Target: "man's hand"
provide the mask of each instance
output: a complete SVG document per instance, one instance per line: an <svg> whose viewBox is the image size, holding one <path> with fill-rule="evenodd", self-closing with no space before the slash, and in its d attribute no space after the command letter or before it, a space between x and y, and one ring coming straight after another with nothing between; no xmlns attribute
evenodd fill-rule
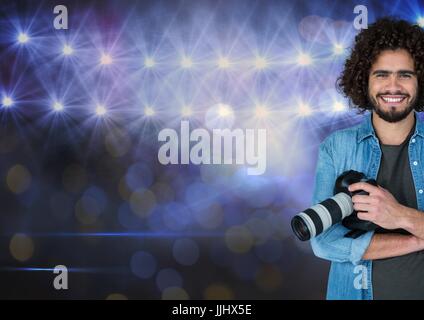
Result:
<svg viewBox="0 0 424 320"><path fill-rule="evenodd" d="M398 203L392 194L387 190L379 186L378 187L365 182L359 182L351 185L348 188L351 192L359 190L363 190L369 193L369 195L356 195L352 197L353 206L356 211L366 211L364 212L358 212L358 219L370 221L388 230L402 228L406 213L405 211L406 207Z"/></svg>

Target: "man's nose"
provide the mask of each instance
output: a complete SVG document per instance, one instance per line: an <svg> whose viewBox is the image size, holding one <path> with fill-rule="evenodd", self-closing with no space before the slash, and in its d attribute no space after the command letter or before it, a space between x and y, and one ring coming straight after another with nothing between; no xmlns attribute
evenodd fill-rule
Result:
<svg viewBox="0 0 424 320"><path fill-rule="evenodd" d="M400 91L401 91L401 86L398 79L397 75L393 74L389 77L389 79L385 89L390 92L393 93Z"/></svg>

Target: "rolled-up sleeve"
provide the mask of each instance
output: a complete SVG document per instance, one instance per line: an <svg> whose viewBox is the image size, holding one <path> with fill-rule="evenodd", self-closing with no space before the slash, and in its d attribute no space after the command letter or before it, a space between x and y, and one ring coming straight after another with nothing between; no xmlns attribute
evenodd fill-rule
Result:
<svg viewBox="0 0 424 320"><path fill-rule="evenodd" d="M320 258L336 262L350 262L354 264L359 264L370 242L374 232L368 232L355 239L343 237L349 230L340 223L337 223L321 234L311 240L311 244L314 254ZM316 204L328 198L333 196L333 192L334 184L337 178L333 158L331 135L320 145L315 178L315 183L312 203Z"/></svg>

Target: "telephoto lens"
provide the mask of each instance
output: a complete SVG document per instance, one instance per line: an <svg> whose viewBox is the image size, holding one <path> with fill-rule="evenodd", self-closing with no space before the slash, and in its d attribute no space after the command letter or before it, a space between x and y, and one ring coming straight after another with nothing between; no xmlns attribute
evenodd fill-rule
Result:
<svg viewBox="0 0 424 320"><path fill-rule="evenodd" d="M343 173L337 178L333 192L334 196L323 201L299 213L292 219L291 224L293 231L298 238L303 241L309 240L322 233L336 223L347 221L344 225L353 231L345 236L356 237L369 230L374 230L377 226L370 222L357 219L357 212L353 210L352 196L356 194L369 194L362 190L351 193L348 189L349 185L358 182L367 182L376 185L375 180L367 179L363 173L352 170L350 170Z"/></svg>
<svg viewBox="0 0 424 320"><path fill-rule="evenodd" d="M340 192L331 198L327 199L322 202L311 207L305 210L294 217L291 222L292 228L296 236L303 241L307 241L323 232L334 224L342 221L346 217L352 213L353 209L352 201L350 196L344 192Z"/></svg>

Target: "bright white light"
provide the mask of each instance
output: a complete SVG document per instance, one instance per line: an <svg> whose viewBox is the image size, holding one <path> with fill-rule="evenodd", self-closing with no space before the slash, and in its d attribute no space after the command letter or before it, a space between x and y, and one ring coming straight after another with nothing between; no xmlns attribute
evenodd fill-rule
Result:
<svg viewBox="0 0 424 320"><path fill-rule="evenodd" d="M218 114L219 116L224 118L229 116L232 115L233 112L230 106L225 104L219 104L218 109Z"/></svg>
<svg viewBox="0 0 424 320"><path fill-rule="evenodd" d="M112 57L111 56L107 54L103 54L101 57L100 62L102 65L110 65L113 61Z"/></svg>
<svg viewBox="0 0 424 320"><path fill-rule="evenodd" d="M148 116L153 116L155 114L155 110L151 107L145 107L144 112L145 115Z"/></svg>
<svg viewBox="0 0 424 320"><path fill-rule="evenodd" d="M183 106L181 110L181 115L184 117L188 117L192 115L192 110L190 106Z"/></svg>
<svg viewBox="0 0 424 320"><path fill-rule="evenodd" d="M107 110L106 110L105 106L101 105L97 105L96 109L96 113L98 116L102 116L106 114Z"/></svg>
<svg viewBox="0 0 424 320"><path fill-rule="evenodd" d="M312 62L312 58L307 54L303 53L299 55L297 59L297 63L302 66L310 65Z"/></svg>
<svg viewBox="0 0 424 320"><path fill-rule="evenodd" d="M345 110L345 105L342 103L338 101L336 101L333 105L333 111L336 112L340 112Z"/></svg>
<svg viewBox="0 0 424 320"><path fill-rule="evenodd" d="M345 49L342 44L339 44L337 43L333 45L333 52L335 55L339 55L344 53L344 49Z"/></svg>
<svg viewBox="0 0 424 320"><path fill-rule="evenodd" d="M269 111L267 107L263 105L257 105L255 109L255 116L258 118L265 118L269 115Z"/></svg>
<svg viewBox="0 0 424 320"><path fill-rule="evenodd" d="M13 105L13 101L10 97L6 96L5 96L2 101L2 105L5 107L9 107Z"/></svg>
<svg viewBox="0 0 424 320"><path fill-rule="evenodd" d="M56 111L62 111L64 108L63 104L59 103L61 102L56 101L53 105L53 109Z"/></svg>
<svg viewBox="0 0 424 320"><path fill-rule="evenodd" d="M263 57L257 57L255 61L255 68L258 69L264 69L268 67L268 61Z"/></svg>
<svg viewBox="0 0 424 320"><path fill-rule="evenodd" d="M222 69L226 69L230 67L230 62L228 58L222 57L218 60L218 67Z"/></svg>
<svg viewBox="0 0 424 320"><path fill-rule="evenodd" d="M193 64L192 60L188 57L183 57L181 61L181 66L184 68L190 68L194 65Z"/></svg>
<svg viewBox="0 0 424 320"><path fill-rule="evenodd" d="M309 105L302 103L299 106L298 110L298 114L301 116L308 116L312 114L312 110Z"/></svg>
<svg viewBox="0 0 424 320"><path fill-rule="evenodd" d="M25 33L21 33L18 35L18 39L19 43L23 43L21 44L25 43L29 41L29 36Z"/></svg>
<svg viewBox="0 0 424 320"><path fill-rule="evenodd" d="M146 68L150 68L154 67L156 63L155 64L155 60L152 58L146 58L144 61L144 65Z"/></svg>
<svg viewBox="0 0 424 320"><path fill-rule="evenodd" d="M65 45L63 48L63 54L66 55L70 55L72 54L74 50L73 49L70 45Z"/></svg>
<svg viewBox="0 0 424 320"><path fill-rule="evenodd" d="M417 21L417 23L420 27L424 28L424 17L419 17Z"/></svg>

